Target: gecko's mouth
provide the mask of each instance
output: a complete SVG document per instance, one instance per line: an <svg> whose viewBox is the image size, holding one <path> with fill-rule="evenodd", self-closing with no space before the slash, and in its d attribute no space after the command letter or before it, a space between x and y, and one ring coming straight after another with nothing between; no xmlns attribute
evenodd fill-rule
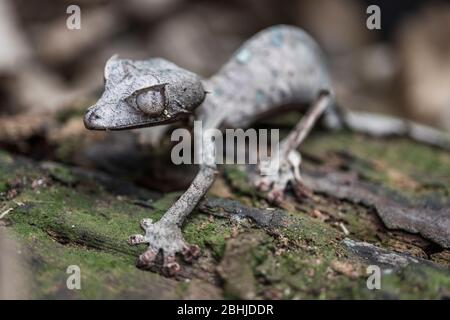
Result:
<svg viewBox="0 0 450 320"><path fill-rule="evenodd" d="M136 129L155 126L167 124L175 122L179 120L183 117L177 117L179 118L164 119L166 120L157 121L145 122L138 124L121 125L117 126L110 127L104 128L88 128L86 129L101 131L109 130L114 131L128 130L132 129Z"/></svg>
<svg viewBox="0 0 450 320"><path fill-rule="evenodd" d="M134 129L154 126L166 124L175 122L187 117L189 115L186 113L177 113L170 116L153 117L146 119L141 116L137 117L133 117L130 113L128 116L121 119L120 117L109 117L105 118L98 114L95 107L91 107L86 111L84 118L84 124L87 129L101 131L110 130L114 131Z"/></svg>

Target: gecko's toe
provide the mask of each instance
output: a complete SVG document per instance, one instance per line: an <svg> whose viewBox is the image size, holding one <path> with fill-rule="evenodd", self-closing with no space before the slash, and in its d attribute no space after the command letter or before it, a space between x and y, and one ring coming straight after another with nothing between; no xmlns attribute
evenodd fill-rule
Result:
<svg viewBox="0 0 450 320"><path fill-rule="evenodd" d="M250 184L254 187L259 191L264 192L268 192L270 189L273 183L273 179L270 178L272 177L266 176L262 176L253 172L250 172L248 179L249 179Z"/></svg>
<svg viewBox="0 0 450 320"><path fill-rule="evenodd" d="M175 275L181 270L181 266L177 262L175 257L179 254L183 256L185 261L190 262L199 256L200 250L198 246L194 245L190 245L184 240L179 226L165 222L164 220L153 223L151 219L143 219L140 226L146 231L144 236L137 234L130 237L127 243L131 244L148 243L149 245L147 251L140 255L137 264L138 267L143 269L160 272L166 276L170 277Z"/></svg>
<svg viewBox="0 0 450 320"><path fill-rule="evenodd" d="M153 249L149 248L144 253L140 255L138 259L137 266L141 268L147 268L153 265L156 258L157 254Z"/></svg>
<svg viewBox="0 0 450 320"><path fill-rule="evenodd" d="M129 245L135 245L144 243L148 243L147 239L143 235L139 234L134 234L136 235L131 235L128 239L128 241L127 241Z"/></svg>
<svg viewBox="0 0 450 320"><path fill-rule="evenodd" d="M283 202L284 198L284 189L273 188L267 195L266 197L268 202L272 203L276 205L280 205Z"/></svg>
<svg viewBox="0 0 450 320"><path fill-rule="evenodd" d="M270 190L271 183L268 179L262 178L261 178L255 185L258 190L262 192L266 192Z"/></svg>
<svg viewBox="0 0 450 320"><path fill-rule="evenodd" d="M186 245L183 249L181 253L182 253L183 257L186 262L192 262L193 260L198 258L200 254L200 250L199 246L195 245Z"/></svg>
<svg viewBox="0 0 450 320"><path fill-rule="evenodd" d="M296 183L294 187L294 191L297 198L301 199L310 198L313 196L313 191L307 187L302 183Z"/></svg>
<svg viewBox="0 0 450 320"><path fill-rule="evenodd" d="M148 218L145 218L141 220L140 224L142 229L146 231L153 223L153 220Z"/></svg>
<svg viewBox="0 0 450 320"><path fill-rule="evenodd" d="M166 275L171 277L172 276L176 275L181 269L180 265L176 261L175 257L174 255L170 255L166 257L164 257L163 272Z"/></svg>

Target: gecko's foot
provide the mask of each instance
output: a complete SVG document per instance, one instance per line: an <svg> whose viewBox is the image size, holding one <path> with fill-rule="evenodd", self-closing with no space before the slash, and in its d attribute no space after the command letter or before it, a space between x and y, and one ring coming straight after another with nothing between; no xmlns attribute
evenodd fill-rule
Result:
<svg viewBox="0 0 450 320"><path fill-rule="evenodd" d="M175 225L166 223L159 221L153 224L150 218L141 220L141 227L145 230L145 235L137 234L129 237L128 242L131 245L135 245L145 243L149 245L148 249L142 254L138 258L137 266L141 268L148 269L158 266L158 257L162 257L162 272L168 276L172 276L176 274L182 269L176 260L176 254L180 253L184 258L185 261L190 262L198 257L200 253L199 247L195 245L189 245L184 240L180 228Z"/></svg>
<svg viewBox="0 0 450 320"><path fill-rule="evenodd" d="M250 178L251 182L259 191L266 192L266 198L268 202L278 205L284 200L284 193L289 181L294 188L296 196L301 197L310 197L312 193L302 182L299 168L301 161L301 157L300 153L294 150L291 150L285 159L280 159L278 170L268 175L253 174Z"/></svg>

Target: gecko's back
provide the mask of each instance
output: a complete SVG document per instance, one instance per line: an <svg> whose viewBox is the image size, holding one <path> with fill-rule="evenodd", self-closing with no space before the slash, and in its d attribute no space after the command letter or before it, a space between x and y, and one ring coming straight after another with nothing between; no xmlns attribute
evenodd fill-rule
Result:
<svg viewBox="0 0 450 320"><path fill-rule="evenodd" d="M309 103L317 97L320 92L326 90L332 92L329 75L325 67L322 54L314 40L305 32L297 27L281 25L266 29L258 33L247 41L238 49L229 62L224 65L219 72L205 82L206 89L211 92L211 99L215 103L202 112L208 113L213 112L224 116L226 124L230 126L246 126L261 115L268 113L277 107L290 104L304 104Z"/></svg>

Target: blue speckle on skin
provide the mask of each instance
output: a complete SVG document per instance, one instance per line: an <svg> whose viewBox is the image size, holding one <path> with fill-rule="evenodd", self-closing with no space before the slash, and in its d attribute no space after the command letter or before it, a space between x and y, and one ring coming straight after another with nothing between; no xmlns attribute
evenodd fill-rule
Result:
<svg viewBox="0 0 450 320"><path fill-rule="evenodd" d="M263 91L259 89L256 92L256 94L255 99L257 104L259 104L263 103L265 99L265 95Z"/></svg>
<svg viewBox="0 0 450 320"><path fill-rule="evenodd" d="M283 43L283 36L281 32L282 31L278 29L274 29L272 32L271 42L274 47L281 47Z"/></svg>
<svg viewBox="0 0 450 320"><path fill-rule="evenodd" d="M243 64L248 62L250 60L251 56L251 54L249 50L248 49L245 49L241 50L237 53L236 58L237 61Z"/></svg>
<svg viewBox="0 0 450 320"><path fill-rule="evenodd" d="M213 94L216 96L220 96L224 93L223 92L220 88L216 88L213 90Z"/></svg>

